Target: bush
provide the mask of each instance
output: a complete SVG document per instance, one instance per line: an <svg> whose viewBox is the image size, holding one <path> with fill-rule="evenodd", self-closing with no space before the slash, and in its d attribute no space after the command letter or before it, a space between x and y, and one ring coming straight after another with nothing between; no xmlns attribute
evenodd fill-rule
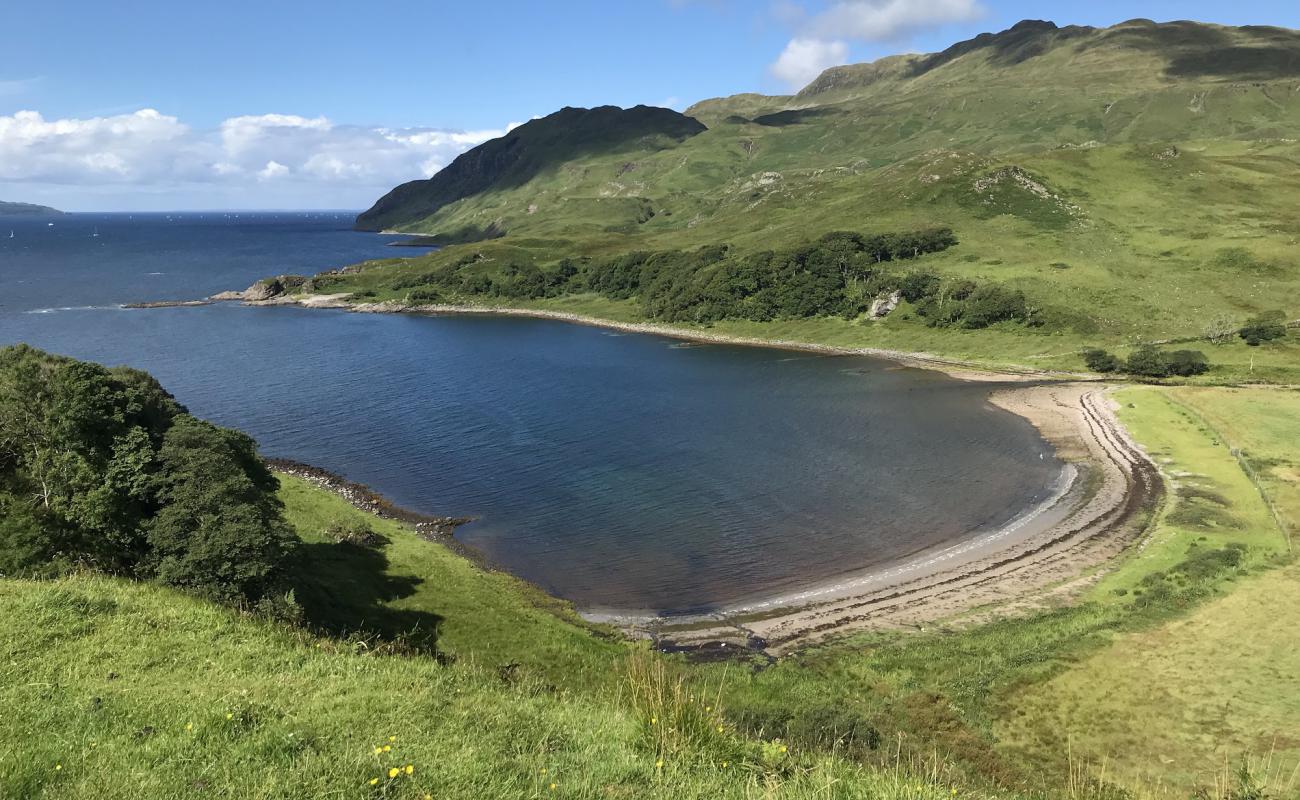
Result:
<svg viewBox="0 0 1300 800"><path fill-rule="evenodd" d="M1274 312L1250 318L1238 333L1248 346L1258 346L1262 343L1286 337L1285 316L1280 312Z"/></svg>
<svg viewBox="0 0 1300 800"><path fill-rule="evenodd" d="M1165 364L1166 374L1176 376L1191 376L1205 373L1209 368L1209 364L1205 355L1201 351L1187 350L1176 350L1165 355Z"/></svg>
<svg viewBox="0 0 1300 800"><path fill-rule="evenodd" d="M1107 374L1121 371L1123 364L1119 358L1105 350L1097 348L1091 348L1083 351L1082 355L1087 368L1095 372Z"/></svg>
<svg viewBox="0 0 1300 800"><path fill-rule="evenodd" d="M1210 368L1205 354L1199 351L1185 350L1165 352L1152 345L1142 345L1133 351L1129 356L1126 363L1126 370L1131 374L1148 377L1191 376L1205 373Z"/></svg>

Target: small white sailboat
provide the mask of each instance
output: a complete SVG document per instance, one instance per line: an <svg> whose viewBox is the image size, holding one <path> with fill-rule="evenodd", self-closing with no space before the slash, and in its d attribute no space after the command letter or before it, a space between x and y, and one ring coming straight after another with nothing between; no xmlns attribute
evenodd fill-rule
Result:
<svg viewBox="0 0 1300 800"><path fill-rule="evenodd" d="M96 225L92 234L92 238L99 238L99 233Z"/></svg>
<svg viewBox="0 0 1300 800"><path fill-rule="evenodd" d="M10 233L8 238L12 239L15 238L15 234L13 230L11 229Z"/></svg>

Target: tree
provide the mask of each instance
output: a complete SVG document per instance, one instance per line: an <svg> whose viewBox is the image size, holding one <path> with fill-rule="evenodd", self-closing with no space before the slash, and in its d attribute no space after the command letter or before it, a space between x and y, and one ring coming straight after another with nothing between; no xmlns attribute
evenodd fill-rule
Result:
<svg viewBox="0 0 1300 800"><path fill-rule="evenodd" d="M1175 376L1191 376L1205 373L1209 368L1208 360L1203 352L1191 350L1178 350L1166 354L1166 373Z"/></svg>
<svg viewBox="0 0 1300 800"><path fill-rule="evenodd" d="M297 540L285 521L275 493L277 484L247 436L194 419L149 375L134 370L106 368L19 346L0 349L0 574L52 574L74 563L158 579L228 601L256 601L277 588L278 577Z"/></svg>
<svg viewBox="0 0 1300 800"><path fill-rule="evenodd" d="M1164 354L1154 345L1144 344L1132 351L1126 360L1126 371L1132 374L1149 377L1165 377L1169 374L1167 362Z"/></svg>
<svg viewBox="0 0 1300 800"><path fill-rule="evenodd" d="M1086 366L1092 371L1109 374L1121 371L1123 364L1119 358L1105 350L1097 348L1091 348L1083 351L1082 355Z"/></svg>
<svg viewBox="0 0 1300 800"><path fill-rule="evenodd" d="M298 544L296 536L283 517L283 509L275 493L279 482L258 456L251 437L187 416L179 418L168 432L158 455L162 473L160 495L164 505L148 527L149 572L162 582L187 588L226 602L259 599L278 590L285 565Z"/></svg>

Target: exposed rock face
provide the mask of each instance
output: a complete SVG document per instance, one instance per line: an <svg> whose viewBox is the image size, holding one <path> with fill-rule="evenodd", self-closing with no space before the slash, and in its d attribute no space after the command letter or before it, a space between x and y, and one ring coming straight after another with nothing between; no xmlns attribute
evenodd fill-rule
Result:
<svg viewBox="0 0 1300 800"><path fill-rule="evenodd" d="M305 288L310 282L306 277L295 275L280 275L273 278L261 279L243 291L227 291L216 294L208 299L220 301L266 302L284 296L288 291L301 287Z"/></svg>
<svg viewBox="0 0 1300 800"><path fill-rule="evenodd" d="M873 300L869 310L869 314L872 319L880 319L886 317L896 309L900 303L902 296L900 291L896 290L888 295L883 295Z"/></svg>
<svg viewBox="0 0 1300 800"><path fill-rule="evenodd" d="M243 292L242 299L255 302L269 300L284 293L284 286L277 278L259 280Z"/></svg>

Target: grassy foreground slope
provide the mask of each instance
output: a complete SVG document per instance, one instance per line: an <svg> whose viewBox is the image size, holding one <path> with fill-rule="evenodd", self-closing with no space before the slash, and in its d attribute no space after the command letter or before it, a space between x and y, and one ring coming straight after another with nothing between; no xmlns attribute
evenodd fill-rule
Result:
<svg viewBox="0 0 1300 800"><path fill-rule="evenodd" d="M319 612L320 593L337 590L338 614L350 621L366 599L375 600L370 619L410 611L441 616L439 647L455 661L394 649L372 638L318 636L257 619L157 586L88 575L49 581L0 580L0 798L127 798L152 797L303 798L662 797L666 798L821 797L952 798L955 789L930 771L864 766L828 753L800 751L737 731L719 704L717 683L708 695L689 687L641 648L603 640L538 608L553 604L507 576L490 574L393 523L366 518L387 539L378 576L368 567L327 570L304 598L306 608ZM289 478L283 491L289 516L307 540L319 542L318 525L357 520L362 515L335 497ZM423 590L377 596L354 592L357 579L423 583ZM304 569L322 566L321 555L309 552ZM973 796L1014 797L1012 793L982 792Z"/></svg>
<svg viewBox="0 0 1300 800"><path fill-rule="evenodd" d="M377 264L338 281L330 291L373 292L376 299L402 299L421 287L420 275L448 264L472 261L465 273L492 275L520 262L551 268L563 258L602 258L638 250L684 250L725 243L743 254L794 246L834 230L879 233L948 225L961 244L924 258L923 266L953 278L990 282L1026 293L1046 323L1032 328L1007 322L978 331L927 327L906 304L887 318L784 320L781 335L811 341L925 351L1002 363L1078 369L1081 346L1123 347L1145 340L1197 339L1233 327L1264 311L1299 318L1300 274L1294 255L1300 204L1300 31L1136 20L1104 29L1028 22L933 53L831 69L795 96L719 98L687 109L709 129L683 138L663 137L659 119L638 139L611 125L610 145L571 148L531 167L526 180L509 169L444 203L458 170L425 182L438 190L391 213L383 202L362 218L366 224L459 238L464 231L489 231L497 239L453 247L408 263ZM1218 378L1300 382L1300 345L1291 339L1249 350L1240 341L1211 350ZM504 300L467 293L450 301L547 307L578 302L597 309L606 298ZM512 131L512 139L545 147L568 111ZM722 323L714 327L773 331L779 323ZM635 299L609 311L645 317ZM465 163L482 163L482 153L469 152Z"/></svg>

